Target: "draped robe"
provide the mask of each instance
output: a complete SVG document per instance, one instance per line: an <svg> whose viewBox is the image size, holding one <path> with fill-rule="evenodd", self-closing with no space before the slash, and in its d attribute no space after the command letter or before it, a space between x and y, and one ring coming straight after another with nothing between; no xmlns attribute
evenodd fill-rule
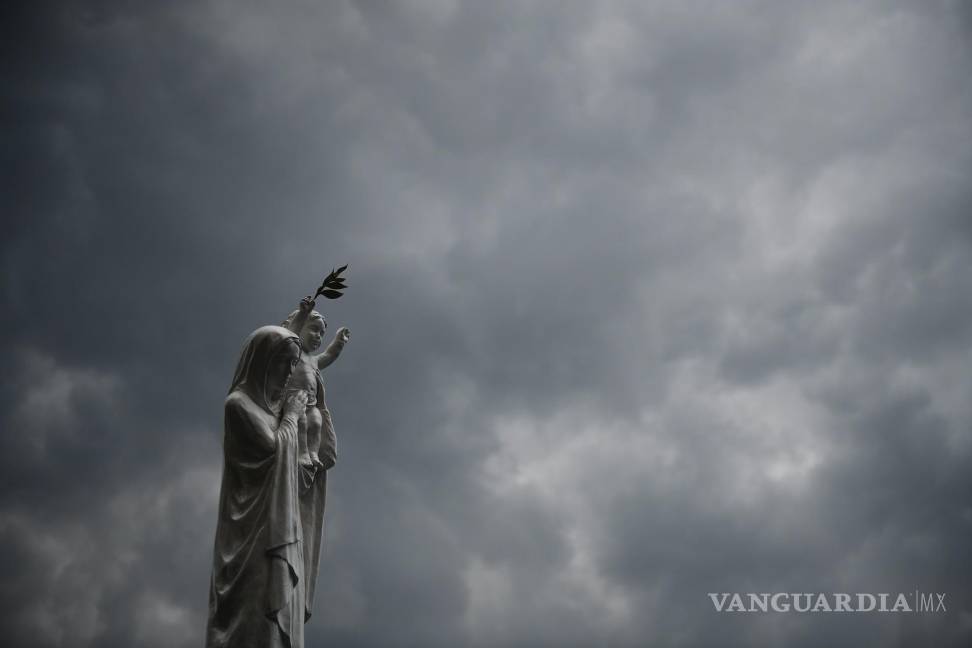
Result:
<svg viewBox="0 0 972 648"><path fill-rule="evenodd" d="M224 410L224 465L210 591L207 648L303 648L303 624L307 615L303 530L301 515L301 475L298 463L297 418L291 415L280 418L266 396L266 374L270 359L282 344L293 342L296 336L282 327L264 327L254 332L247 341ZM308 521L312 521L315 513L308 511Z"/></svg>
<svg viewBox="0 0 972 648"><path fill-rule="evenodd" d="M311 617L322 550L323 524L327 483L327 469L317 469L301 464L299 496L303 540L305 573L305 621ZM336 457L334 451L334 433L331 415L324 402L324 387L318 371L317 376L318 393L316 406L322 413L322 457L325 461L325 446L331 448L328 452L332 465Z"/></svg>

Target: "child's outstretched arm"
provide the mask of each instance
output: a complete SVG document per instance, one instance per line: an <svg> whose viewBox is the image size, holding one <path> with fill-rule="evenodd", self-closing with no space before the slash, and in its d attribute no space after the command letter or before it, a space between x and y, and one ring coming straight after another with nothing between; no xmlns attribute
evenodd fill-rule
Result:
<svg viewBox="0 0 972 648"><path fill-rule="evenodd" d="M287 328L293 332L299 335L309 315L312 311L315 305L314 297L308 296L301 300L299 305L297 314L287 324Z"/></svg>
<svg viewBox="0 0 972 648"><path fill-rule="evenodd" d="M318 369L322 369L333 363L342 352L346 344L350 339L350 331L347 327L342 327L337 330L335 337L324 352L314 357L317 363Z"/></svg>

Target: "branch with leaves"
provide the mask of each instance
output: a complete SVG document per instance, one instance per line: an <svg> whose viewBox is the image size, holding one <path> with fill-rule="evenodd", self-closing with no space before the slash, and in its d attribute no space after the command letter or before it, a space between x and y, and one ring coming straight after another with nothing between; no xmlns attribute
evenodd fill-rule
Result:
<svg viewBox="0 0 972 648"><path fill-rule="evenodd" d="M328 299L339 299L343 294L341 291L347 287L341 274L348 268L347 264L335 270L334 269L329 273L315 293L314 298L318 296L323 296Z"/></svg>

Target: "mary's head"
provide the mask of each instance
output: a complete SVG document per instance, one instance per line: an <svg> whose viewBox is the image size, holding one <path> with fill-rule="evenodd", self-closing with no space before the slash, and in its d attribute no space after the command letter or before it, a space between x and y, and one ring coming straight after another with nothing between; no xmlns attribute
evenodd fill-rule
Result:
<svg viewBox="0 0 972 648"><path fill-rule="evenodd" d="M279 404L284 390L292 372L300 356L300 341L298 336L287 329L277 326L265 326L256 330L247 338L229 391L242 390L256 403L268 412L276 414L279 410Z"/></svg>

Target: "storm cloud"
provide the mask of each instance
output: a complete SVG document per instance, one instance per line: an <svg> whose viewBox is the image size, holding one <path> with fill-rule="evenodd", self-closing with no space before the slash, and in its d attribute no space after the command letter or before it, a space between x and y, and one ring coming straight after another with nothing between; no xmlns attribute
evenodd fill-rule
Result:
<svg viewBox="0 0 972 648"><path fill-rule="evenodd" d="M338 437L339 461L330 476L324 554L308 646L967 645L972 641L972 160L972 13L966 3L824 2L436 2L419 3L104 2L12 3L2 10L3 319L0 458L0 629L10 646L196 646L203 640L221 461L222 405L244 336L260 325L279 322L335 266L350 262L346 297L320 305L331 327L350 326L353 341L324 376ZM947 592L946 614L718 614L707 592L913 592Z"/></svg>

